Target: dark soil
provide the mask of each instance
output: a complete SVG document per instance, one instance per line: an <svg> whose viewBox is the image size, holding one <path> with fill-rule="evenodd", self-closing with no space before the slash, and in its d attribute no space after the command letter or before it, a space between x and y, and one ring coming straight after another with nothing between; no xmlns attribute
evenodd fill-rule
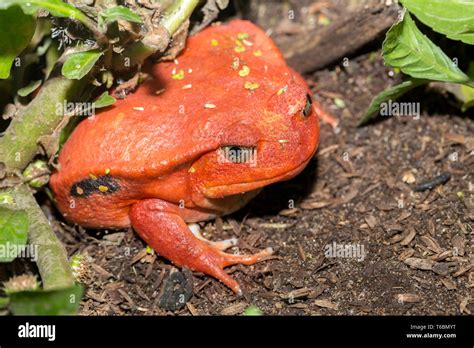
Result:
<svg viewBox="0 0 474 348"><path fill-rule="evenodd" d="M396 82L400 78L383 65L379 51L350 58L348 66L339 65L307 77L318 101L341 122L336 132L326 124L322 125L319 152L304 172L293 180L268 187L244 209L228 217L201 224L206 237L216 240L238 235L240 244L230 252L250 253L269 246L276 250L275 257L253 266L233 266L227 270L242 284L245 294L240 298L219 282L203 274L179 271L163 258L147 253L145 244L133 231L86 231L56 223L70 255L79 252L89 255L90 267L82 277L86 290L80 310L81 315L190 315L241 314L249 305L255 305L266 314L319 315L378 315L382 314L437 315L469 314L474 311L472 292L474 285L472 244L474 233L474 120L452 107L450 97L421 89L413 91L405 100L421 104L420 119L406 116L381 118L364 128L356 128L357 122L375 94ZM325 255L326 246L334 243L364 247L364 259ZM413 192L414 186L446 172L452 176L447 183L422 192Z"/></svg>

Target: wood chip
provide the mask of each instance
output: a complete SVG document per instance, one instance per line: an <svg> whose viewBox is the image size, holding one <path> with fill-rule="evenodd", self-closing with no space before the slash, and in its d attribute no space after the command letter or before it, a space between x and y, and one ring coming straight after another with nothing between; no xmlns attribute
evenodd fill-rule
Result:
<svg viewBox="0 0 474 348"><path fill-rule="evenodd" d="M466 241L464 237L459 234L457 234L452 237L451 242L454 248L453 255L458 256L464 256L465 252L465 245Z"/></svg>
<svg viewBox="0 0 474 348"><path fill-rule="evenodd" d="M398 221L402 221L406 219L412 215L412 213L408 211L405 211L400 214L400 215L396 220Z"/></svg>
<svg viewBox="0 0 474 348"><path fill-rule="evenodd" d="M394 209L395 209L396 205L392 203L393 204L382 202L380 202L375 205L378 210L385 211L390 211Z"/></svg>
<svg viewBox="0 0 474 348"><path fill-rule="evenodd" d="M456 288L456 284L454 282L447 278L442 278L441 281L444 286L449 290L455 290Z"/></svg>
<svg viewBox="0 0 474 348"><path fill-rule="evenodd" d="M234 304L225 308L221 311L221 315L234 315L239 314L243 312L247 306L247 304L243 302L239 302L239 303Z"/></svg>
<svg viewBox="0 0 474 348"><path fill-rule="evenodd" d="M420 237L420 240L425 244L428 249L436 253L441 253L443 250L439 245L437 241L432 237L427 235L425 235Z"/></svg>
<svg viewBox="0 0 474 348"><path fill-rule="evenodd" d="M325 299L320 299L322 300L315 300L314 303L316 305L319 307L332 309L333 310L337 310L338 308L338 304L334 303L329 300Z"/></svg>
<svg viewBox="0 0 474 348"><path fill-rule="evenodd" d="M146 248L144 248L138 252L132 259L130 265L132 265L139 261L148 254Z"/></svg>
<svg viewBox="0 0 474 348"><path fill-rule="evenodd" d="M198 316L199 315L199 311L189 302L187 302L186 305L188 309L191 314L191 315L196 316Z"/></svg>
<svg viewBox="0 0 474 348"><path fill-rule="evenodd" d="M468 308L469 303L473 300L469 297L465 297L460 303L460 312L462 313L471 314L471 312Z"/></svg>
<svg viewBox="0 0 474 348"><path fill-rule="evenodd" d="M91 266L94 270L95 271L102 276L106 278L110 278L115 276L114 275L106 270L100 266L96 264L91 264Z"/></svg>
<svg viewBox="0 0 474 348"><path fill-rule="evenodd" d="M470 234L469 233L461 221L458 219L456 222L456 223L464 234L466 235Z"/></svg>
<svg viewBox="0 0 474 348"><path fill-rule="evenodd" d="M285 294L281 294L280 297L283 299L287 299L291 304L294 299L306 298L309 297L313 294L313 290L309 288L305 287L303 288L297 289L289 292Z"/></svg>
<svg viewBox="0 0 474 348"><path fill-rule="evenodd" d="M297 242L297 246L299 255L302 260L302 261L306 261L306 257L305 252L302 245L300 244L302 243Z"/></svg>
<svg viewBox="0 0 474 348"><path fill-rule="evenodd" d="M214 224L217 234L221 234L223 230L223 221L221 217L217 217Z"/></svg>
<svg viewBox="0 0 474 348"><path fill-rule="evenodd" d="M412 227L410 227L409 230L408 234L403 238L400 243L402 246L406 246L411 243L416 235L416 230Z"/></svg>
<svg viewBox="0 0 474 348"><path fill-rule="evenodd" d="M353 173L354 171L353 165L351 164L353 163L348 160L345 160L342 158L338 156L337 155L334 159L342 168L346 173Z"/></svg>
<svg viewBox="0 0 474 348"><path fill-rule="evenodd" d="M404 263L415 269L428 270L432 270L436 262L433 261L428 259L414 258L411 257L404 260Z"/></svg>
<svg viewBox="0 0 474 348"><path fill-rule="evenodd" d="M299 210L296 208L290 208L292 209L287 209L281 210L278 214L278 215L285 216L291 216L296 214Z"/></svg>
<svg viewBox="0 0 474 348"><path fill-rule="evenodd" d="M334 151L338 149L339 148L339 144L333 144L319 151L318 152L317 156L322 156L326 154Z"/></svg>
<svg viewBox="0 0 474 348"><path fill-rule="evenodd" d="M452 252L451 250L447 250L438 254L433 256L434 257L429 257L435 261L442 261L451 256L452 256Z"/></svg>
<svg viewBox="0 0 474 348"><path fill-rule="evenodd" d="M394 235L391 239L390 237L389 244L399 243L397 242L399 242L403 239L405 234L398 234Z"/></svg>
<svg viewBox="0 0 474 348"><path fill-rule="evenodd" d="M144 290L141 290L139 286L136 286L136 290L138 295L148 302L150 302L151 301L149 297L142 291Z"/></svg>
<svg viewBox="0 0 474 348"><path fill-rule="evenodd" d="M397 223L387 222L383 224L383 228L388 232L393 232L391 231L400 232L404 231L404 227L401 224Z"/></svg>
<svg viewBox="0 0 474 348"><path fill-rule="evenodd" d="M104 236L103 239L108 241L111 242L116 245L120 245L122 241L123 241L125 237L125 233L123 232L119 232L110 234Z"/></svg>
<svg viewBox="0 0 474 348"><path fill-rule="evenodd" d="M121 289L116 290L120 293L120 294L131 306L135 307L135 304L131 297L123 290Z"/></svg>
<svg viewBox="0 0 474 348"><path fill-rule="evenodd" d="M238 223L236 220L232 219L228 219L227 221L231 227L234 233L238 236L240 236L243 224L243 221L242 223Z"/></svg>
<svg viewBox="0 0 474 348"><path fill-rule="evenodd" d="M474 263L473 265L472 263L468 265L460 268L458 271L453 274L453 277L458 277L464 274L470 270L473 267Z"/></svg>
<svg viewBox="0 0 474 348"><path fill-rule="evenodd" d="M100 295L96 293L89 289L86 294L86 296L92 299L97 302L101 303L105 302L104 295L104 293L101 294L103 295Z"/></svg>
<svg viewBox="0 0 474 348"><path fill-rule="evenodd" d="M370 229L374 229L378 224L379 222L377 218L373 215L367 215L366 217L365 215L365 220Z"/></svg>
<svg viewBox="0 0 474 348"><path fill-rule="evenodd" d="M358 196L359 192L359 184L354 183L351 187L349 191L350 192L348 192L340 198L336 199L332 204L332 207L335 207L339 205L349 203L353 199Z"/></svg>
<svg viewBox="0 0 474 348"><path fill-rule="evenodd" d="M434 221L431 219L429 220L428 221L428 231L431 236L434 236L436 232L436 229Z"/></svg>
<svg viewBox="0 0 474 348"><path fill-rule="evenodd" d="M328 206L332 203L331 202L323 201L317 202L319 201L304 201L299 205L300 207L301 208L307 210L320 209Z"/></svg>
<svg viewBox="0 0 474 348"><path fill-rule="evenodd" d="M293 224L285 223L262 223L258 225L263 228L280 229L285 229L293 226Z"/></svg>
<svg viewBox="0 0 474 348"><path fill-rule="evenodd" d="M405 261L406 259L410 258L414 255L415 251L413 248L410 248L405 250L400 254L398 259L401 261Z"/></svg>
<svg viewBox="0 0 474 348"><path fill-rule="evenodd" d="M407 293L400 293L402 294L397 294L395 297L398 302L402 304L407 303L414 303L419 302L421 301L421 297L415 294Z"/></svg>

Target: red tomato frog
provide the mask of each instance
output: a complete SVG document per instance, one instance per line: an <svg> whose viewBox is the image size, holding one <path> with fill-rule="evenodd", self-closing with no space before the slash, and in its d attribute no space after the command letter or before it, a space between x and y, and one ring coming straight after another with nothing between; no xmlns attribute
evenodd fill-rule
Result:
<svg viewBox="0 0 474 348"><path fill-rule="evenodd" d="M51 184L59 209L67 220L89 228L122 228L131 226L158 254L177 265L208 274L220 280L238 294L242 292L238 283L223 270L226 266L237 264L251 265L264 259L273 253L271 248L249 255L230 254L223 251L237 243L235 238L218 242L204 239L192 223L211 219L236 211L257 195L263 186L290 179L302 171L315 153L319 140L319 118L324 112L311 100L310 91L303 78L287 66L282 55L269 37L259 28L247 21L236 20L224 25L215 25L190 38L184 51L174 62L156 64L151 68L152 74L136 91L95 116L80 122L60 152L58 170L51 176Z"/></svg>

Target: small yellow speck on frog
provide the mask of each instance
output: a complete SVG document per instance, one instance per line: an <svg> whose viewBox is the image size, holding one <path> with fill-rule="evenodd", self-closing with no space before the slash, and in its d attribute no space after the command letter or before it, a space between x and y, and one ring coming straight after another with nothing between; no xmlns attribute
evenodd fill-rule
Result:
<svg viewBox="0 0 474 348"><path fill-rule="evenodd" d="M218 46L219 42L218 44L218 40L214 39L212 39L211 42L211 46Z"/></svg>
<svg viewBox="0 0 474 348"><path fill-rule="evenodd" d="M245 89L252 90L254 90L260 87L260 84L258 83L254 83L247 81L244 85Z"/></svg>
<svg viewBox="0 0 474 348"><path fill-rule="evenodd" d="M240 32L237 34L237 38L240 40L243 40L248 38L249 36L249 34L244 32Z"/></svg>
<svg viewBox="0 0 474 348"><path fill-rule="evenodd" d="M240 62L239 58L235 57L237 58L234 58L232 63L231 66L232 69L237 70L239 68Z"/></svg>
<svg viewBox="0 0 474 348"><path fill-rule="evenodd" d="M206 108L211 108L209 109L216 108L216 105L209 103L207 103L203 106Z"/></svg>
<svg viewBox="0 0 474 348"><path fill-rule="evenodd" d="M190 167L188 171L190 173L195 173L196 171L197 170L193 167Z"/></svg>
<svg viewBox="0 0 474 348"><path fill-rule="evenodd" d="M89 174L89 178L93 180L97 180L97 177L93 174Z"/></svg>
<svg viewBox="0 0 474 348"><path fill-rule="evenodd" d="M258 57L262 56L262 51L260 50L255 50L253 53L254 56Z"/></svg>
<svg viewBox="0 0 474 348"><path fill-rule="evenodd" d="M105 170L105 174L107 175L110 174L110 168L106 168Z"/></svg>
<svg viewBox="0 0 474 348"><path fill-rule="evenodd" d="M282 93L286 92L286 91L288 88L288 86L286 85L284 86L278 90L277 95L281 95Z"/></svg>
<svg viewBox="0 0 474 348"><path fill-rule="evenodd" d="M175 80L182 80L184 77L184 71L185 70L181 69L177 72L172 74L172 79Z"/></svg>
<svg viewBox="0 0 474 348"><path fill-rule="evenodd" d="M235 40L235 45L236 43L235 49L234 47L235 52L240 53L245 51L246 50L244 46L243 47L243 43L239 40Z"/></svg>
<svg viewBox="0 0 474 348"><path fill-rule="evenodd" d="M108 187L103 185L99 185L98 189L99 189L100 192L104 192L103 193L108 191Z"/></svg>
<svg viewBox="0 0 474 348"><path fill-rule="evenodd" d="M249 75L250 71L250 68L247 66L245 64L239 72L239 76L244 77L248 75Z"/></svg>

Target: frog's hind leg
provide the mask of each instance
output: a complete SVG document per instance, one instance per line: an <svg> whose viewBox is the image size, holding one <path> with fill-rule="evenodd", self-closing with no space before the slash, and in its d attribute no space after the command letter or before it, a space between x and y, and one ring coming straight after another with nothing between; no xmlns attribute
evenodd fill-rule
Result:
<svg viewBox="0 0 474 348"><path fill-rule="evenodd" d="M234 237L235 238L231 238L219 241L211 241L205 238L200 232L200 227L198 224L194 223L189 223L188 226L191 231L195 237L202 241L203 241L217 249L223 251L238 244L238 239Z"/></svg>
<svg viewBox="0 0 474 348"><path fill-rule="evenodd" d="M180 216L171 208L158 199L147 199L134 204L131 208L129 214L131 223L136 232L160 255L168 259L178 266L182 266L208 274L220 280L238 294L242 293L240 286L233 278L224 271L224 267L239 263L250 265L263 260L273 253L270 248L251 255L234 255L226 253L214 246L201 240L194 235Z"/></svg>

